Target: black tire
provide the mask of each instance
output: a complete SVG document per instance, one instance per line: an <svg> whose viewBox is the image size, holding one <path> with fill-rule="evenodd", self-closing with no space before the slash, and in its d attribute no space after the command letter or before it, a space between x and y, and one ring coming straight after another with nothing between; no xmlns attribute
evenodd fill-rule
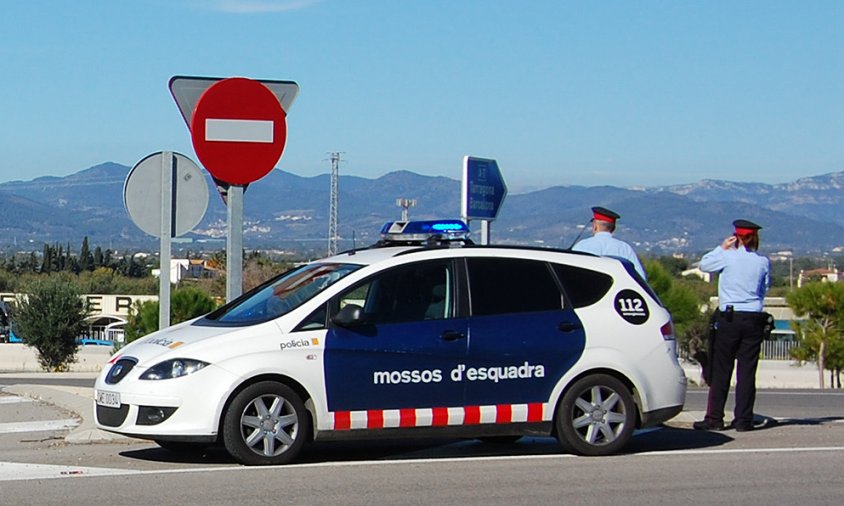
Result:
<svg viewBox="0 0 844 506"><path fill-rule="evenodd" d="M174 441L155 440L155 443L166 450L182 454L198 454L203 452L210 446L206 443L198 443Z"/></svg>
<svg viewBox="0 0 844 506"><path fill-rule="evenodd" d="M617 452L627 444L632 436L636 418L635 412L636 407L629 389L620 380L605 374L594 374L580 379L567 390L560 402L556 417L557 436L561 443L580 455L593 456L609 455Z"/></svg>
<svg viewBox="0 0 844 506"><path fill-rule="evenodd" d="M245 465L276 465L285 464L295 459L302 448L307 437L308 427L308 416L301 399L291 388L278 382L264 381L247 387L235 396L224 416L223 439L226 450L239 462Z"/></svg>

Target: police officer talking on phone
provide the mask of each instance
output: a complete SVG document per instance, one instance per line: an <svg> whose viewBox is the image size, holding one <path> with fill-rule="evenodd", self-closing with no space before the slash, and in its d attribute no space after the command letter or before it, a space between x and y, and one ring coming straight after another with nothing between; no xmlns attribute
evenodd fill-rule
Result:
<svg viewBox="0 0 844 506"><path fill-rule="evenodd" d="M756 391L755 380L759 356L768 316L763 310L764 297L770 285L770 263L768 259L758 254L760 226L747 220L737 220L733 222L735 233L724 240L722 244L703 256L699 267L703 272L719 273L718 289L719 307L714 319L715 335L711 356L711 378L705 419L692 424L695 430L724 430L724 409L732 376L734 364L736 364L736 385L734 417L732 427L738 431L753 430L753 412Z"/></svg>

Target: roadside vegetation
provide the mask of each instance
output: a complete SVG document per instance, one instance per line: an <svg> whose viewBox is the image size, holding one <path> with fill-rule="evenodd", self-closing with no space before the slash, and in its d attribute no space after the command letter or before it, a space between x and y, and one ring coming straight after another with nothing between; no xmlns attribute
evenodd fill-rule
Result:
<svg viewBox="0 0 844 506"><path fill-rule="evenodd" d="M174 325L208 313L216 308L218 304L208 293L197 287L188 286L172 290L170 300L170 324ZM158 330L160 306L159 301L148 301L144 302L136 302L131 311L125 327L125 339L127 344L154 331Z"/></svg>
<svg viewBox="0 0 844 506"><path fill-rule="evenodd" d="M74 284L70 282L67 275L57 275L38 280L30 285L25 297L20 297L12 308L11 317L16 329L25 344L35 348L40 365L46 370L52 372L65 371L74 362L77 349L76 339L85 330L85 320L89 312L87 304Z"/></svg>
<svg viewBox="0 0 844 506"><path fill-rule="evenodd" d="M78 254L73 252L70 245L45 245L39 255L34 252L0 254L0 293L20 294L10 305L10 317L16 335L27 345L35 348L40 365L47 371L65 371L75 362L78 349L77 339L84 333L89 312L82 294L113 294L156 295L159 290L159 281L150 272L159 265L157 257L130 253L119 255L111 250L98 247L90 249L86 237ZM175 324L210 312L223 302L225 291L225 277L214 279L186 280L171 291L171 323ZM291 264L274 260L260 253L252 252L245 255L243 272L244 290L251 289L274 275L289 269ZM126 329L128 341L158 330L158 302L135 305L130 312ZM226 254L218 252L210 258L224 267Z"/></svg>
<svg viewBox="0 0 844 506"><path fill-rule="evenodd" d="M663 257L645 262L649 283L663 303L671 312L676 336L681 355L688 357L705 348L708 335L709 321L711 314L708 307L710 297L716 295L716 287L696 277L683 277L680 273L689 268L689 264L683 260L670 257Z"/></svg>
<svg viewBox="0 0 844 506"><path fill-rule="evenodd" d="M804 316L805 320L792 322L792 327L796 334L798 346L791 350L792 357L801 362L813 362L817 365L819 373L819 388L825 388L824 371L830 371L830 387L841 388L841 374L844 367L844 335L844 284L816 281L805 285L790 292L786 297L788 303L797 316Z"/></svg>

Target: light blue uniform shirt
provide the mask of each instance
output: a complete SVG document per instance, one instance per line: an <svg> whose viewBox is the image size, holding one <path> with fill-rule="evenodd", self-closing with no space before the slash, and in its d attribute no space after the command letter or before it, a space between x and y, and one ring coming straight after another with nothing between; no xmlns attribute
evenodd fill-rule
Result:
<svg viewBox="0 0 844 506"><path fill-rule="evenodd" d="M572 250L591 253L601 256L607 256L625 259L631 262L641 277L646 280L647 278L645 271L634 250L628 243L614 238L610 232L603 231L595 233L592 237L580 241L572 247Z"/></svg>
<svg viewBox="0 0 844 506"><path fill-rule="evenodd" d="M720 273L718 288L719 304L719 309L724 312L729 304L737 311L762 312L764 304L764 298L770 285L770 263L767 258L759 255L755 252L746 250L744 246L725 250L720 245L702 257L699 267L702 271L711 273L716 272Z"/></svg>

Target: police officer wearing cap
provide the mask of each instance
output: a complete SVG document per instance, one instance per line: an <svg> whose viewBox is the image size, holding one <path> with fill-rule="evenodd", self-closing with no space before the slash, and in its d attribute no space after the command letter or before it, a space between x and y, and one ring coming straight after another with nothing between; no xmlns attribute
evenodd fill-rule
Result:
<svg viewBox="0 0 844 506"><path fill-rule="evenodd" d="M630 261L638 273L643 279L647 279L645 271L634 249L627 243L613 237L616 226L616 221L621 217L616 213L603 207L592 207L593 216L592 223L593 236L578 242L573 246L571 250L591 253L596 255L622 258Z"/></svg>
<svg viewBox="0 0 844 506"><path fill-rule="evenodd" d="M767 314L763 312L764 297L770 285L770 261L756 253L759 246L758 225L747 220L737 220L733 222L735 233L724 240L722 244L703 256L699 267L703 272L719 273L718 289L719 307L714 319L715 333L711 359L712 372L705 419L692 424L696 430L722 430L726 428L724 424L724 410L735 362L737 381L736 385L733 427L738 431L753 430L753 412L756 390L755 379L761 344L764 336Z"/></svg>

